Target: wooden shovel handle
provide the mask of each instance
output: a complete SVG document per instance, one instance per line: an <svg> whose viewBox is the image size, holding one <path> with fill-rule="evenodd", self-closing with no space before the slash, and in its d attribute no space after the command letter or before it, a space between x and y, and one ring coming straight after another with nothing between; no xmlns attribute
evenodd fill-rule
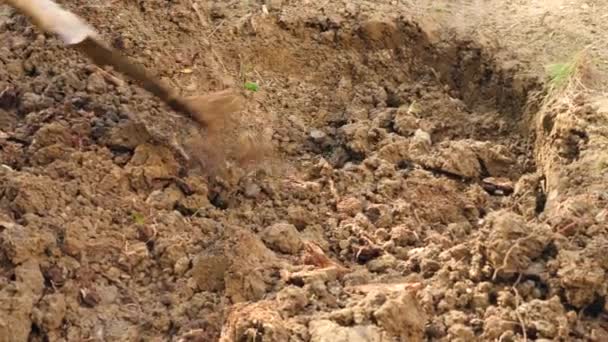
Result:
<svg viewBox="0 0 608 342"><path fill-rule="evenodd" d="M98 35L95 29L73 13L64 9L52 0L0 0L10 5L31 19L34 24L44 31L48 33L57 35L65 44L70 45L79 43L88 37L94 37Z"/></svg>
<svg viewBox="0 0 608 342"><path fill-rule="evenodd" d="M143 88L159 98L174 110L191 118L196 120L200 124L204 126L206 122L201 122L200 117L192 105L149 73L141 66L131 61L125 56L122 55L117 51L106 46L95 38L88 37L74 46L88 56L96 65L101 66L110 65L117 71L139 82Z"/></svg>
<svg viewBox="0 0 608 342"><path fill-rule="evenodd" d="M103 44L98 38L96 30L75 14L64 9L52 0L0 0L7 3L31 19L36 26L48 33L58 35L66 45L74 46L89 57L99 66L110 65L117 71L141 83L142 87L159 98L176 111L196 120L200 124L205 126L200 114L193 108L192 104L181 97L150 74L142 67L130 61L127 57L123 56L113 49Z"/></svg>

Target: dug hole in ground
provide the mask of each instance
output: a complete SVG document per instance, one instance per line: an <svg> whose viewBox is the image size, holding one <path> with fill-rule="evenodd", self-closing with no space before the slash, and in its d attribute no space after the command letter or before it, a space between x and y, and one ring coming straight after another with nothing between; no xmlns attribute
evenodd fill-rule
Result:
<svg viewBox="0 0 608 342"><path fill-rule="evenodd" d="M254 341L259 342L440 341L608 341L608 190L608 104L601 92L607 54L601 43L608 30L602 16L608 6L599 1L460 1L260 1L65 1L60 2L94 25L108 43L149 68L186 96L224 89L239 89L246 103L220 134L206 134L113 70L97 68L7 6L0 7L0 341ZM179 145L194 159L186 164L174 151ZM557 60L547 77L543 66ZM580 45L593 45L578 55Z"/></svg>

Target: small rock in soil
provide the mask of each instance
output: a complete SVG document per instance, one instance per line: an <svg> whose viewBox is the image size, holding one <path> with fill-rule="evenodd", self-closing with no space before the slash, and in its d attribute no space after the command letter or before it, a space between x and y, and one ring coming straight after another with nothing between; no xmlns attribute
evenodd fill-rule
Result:
<svg viewBox="0 0 608 342"><path fill-rule="evenodd" d="M339 213L344 213L348 215L353 216L362 211L363 207L363 205L362 201L358 199L353 197L350 197L343 200L337 204L337 209Z"/></svg>
<svg viewBox="0 0 608 342"><path fill-rule="evenodd" d="M322 131L317 129L313 129L310 133L309 135L310 137L313 141L314 142L320 145L324 145L325 142L328 137L326 133Z"/></svg>
<svg viewBox="0 0 608 342"><path fill-rule="evenodd" d="M99 72L93 72L89 77L87 81L87 85L86 88L88 92L101 94L105 92L106 90L107 92L107 85L104 76Z"/></svg>
<svg viewBox="0 0 608 342"><path fill-rule="evenodd" d="M262 239L266 244L270 248L277 251L288 254L295 254L299 252L303 246L301 238L298 231L294 225L287 223L279 223L267 227L262 233Z"/></svg>
<svg viewBox="0 0 608 342"><path fill-rule="evenodd" d="M219 291L224 289L225 285L225 273L228 267L228 260L222 255L217 255L205 253L194 258L192 265L192 276L200 290L205 291Z"/></svg>
<svg viewBox="0 0 608 342"><path fill-rule="evenodd" d="M419 341L423 340L425 328L426 318L424 313L420 307L412 292L407 291L400 293L394 294L377 310L372 314L380 326L393 335L398 336L401 340L414 341Z"/></svg>
<svg viewBox="0 0 608 342"><path fill-rule="evenodd" d="M553 234L550 228L544 224L527 224L523 217L506 211L500 211L489 214L486 220L486 224L491 230L490 234L482 243L485 247L485 253L488 259L491 263L497 275L502 276L510 276L515 273L522 272L528 267L533 260L542 254L546 247L551 241Z"/></svg>
<svg viewBox="0 0 608 342"><path fill-rule="evenodd" d="M257 184L251 180L249 180L245 183L244 188L244 195L248 198L256 198L261 192L261 187Z"/></svg>
<svg viewBox="0 0 608 342"><path fill-rule="evenodd" d="M343 327L329 320L316 320L309 323L309 328L311 336L310 342L380 342L383 340L383 336L378 328L372 325L357 325L350 327Z"/></svg>

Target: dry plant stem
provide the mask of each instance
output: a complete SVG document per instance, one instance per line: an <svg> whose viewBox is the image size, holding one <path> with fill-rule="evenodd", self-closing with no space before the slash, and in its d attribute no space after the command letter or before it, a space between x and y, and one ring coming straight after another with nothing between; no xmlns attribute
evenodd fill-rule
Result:
<svg viewBox="0 0 608 342"><path fill-rule="evenodd" d="M496 269L495 270L492 279L494 281L498 275L498 273L502 270L506 268L508 260L513 252L515 251L515 249L520 247L520 243L524 241L530 237L530 235L528 235L528 236L520 238L511 246L505 255L502 265Z"/></svg>
<svg viewBox="0 0 608 342"><path fill-rule="evenodd" d="M203 27L204 27L207 25L207 21L203 15L197 2L193 0L191 0L193 10L195 11Z"/></svg>
<svg viewBox="0 0 608 342"><path fill-rule="evenodd" d="M524 342L527 342L527 334L524 320L520 313L517 310L521 302L521 295L520 297L518 290L517 292L516 286L520 283L521 279L521 274L520 274L517 279L514 285L512 286L512 290L514 291L516 298L516 304L515 309L514 311L516 315L521 326L523 337Z"/></svg>
<svg viewBox="0 0 608 342"><path fill-rule="evenodd" d="M97 66L95 66L96 70L98 70L104 77L107 80L113 84L118 87L122 87L125 86L125 82L119 78L111 74L102 68Z"/></svg>

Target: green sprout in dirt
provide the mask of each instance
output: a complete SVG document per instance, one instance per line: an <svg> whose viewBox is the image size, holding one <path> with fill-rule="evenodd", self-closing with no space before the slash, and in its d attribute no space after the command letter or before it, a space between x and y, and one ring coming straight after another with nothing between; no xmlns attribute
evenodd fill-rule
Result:
<svg viewBox="0 0 608 342"><path fill-rule="evenodd" d="M244 86L245 88L246 89L251 91L256 92L259 90L259 85L257 83L253 82L245 82Z"/></svg>
<svg viewBox="0 0 608 342"><path fill-rule="evenodd" d="M145 219L144 215L138 212L134 212L132 215L133 220L136 224L140 224L140 225L145 223Z"/></svg>
<svg viewBox="0 0 608 342"><path fill-rule="evenodd" d="M581 70L584 65L585 58L585 49L575 55L568 61L560 63L549 64L546 68L549 80L548 84L550 93L554 93L565 89L575 81L579 81L577 79Z"/></svg>

